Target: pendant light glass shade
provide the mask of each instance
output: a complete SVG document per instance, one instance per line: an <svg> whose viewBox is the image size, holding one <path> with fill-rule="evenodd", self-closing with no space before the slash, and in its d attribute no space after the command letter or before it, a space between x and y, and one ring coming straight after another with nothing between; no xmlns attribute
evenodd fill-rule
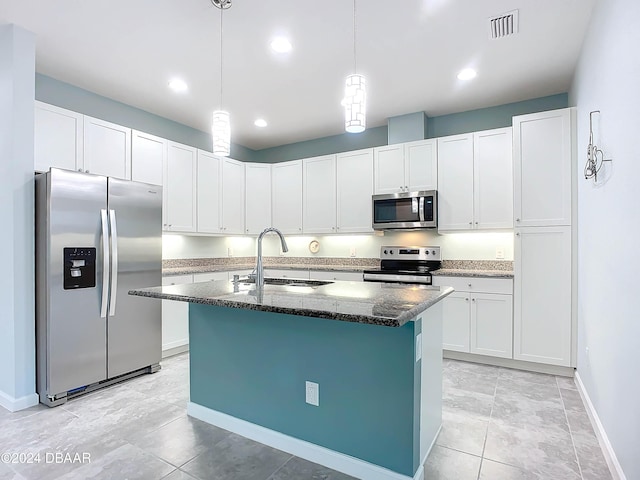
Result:
<svg viewBox="0 0 640 480"><path fill-rule="evenodd" d="M346 84L344 101L345 111L345 128L346 132L355 133L363 132L366 128L366 83L363 75L353 74L346 77Z"/></svg>
<svg viewBox="0 0 640 480"><path fill-rule="evenodd" d="M230 155L230 117L228 111L218 110L213 113L212 131L213 143L213 153L216 155L225 157Z"/></svg>

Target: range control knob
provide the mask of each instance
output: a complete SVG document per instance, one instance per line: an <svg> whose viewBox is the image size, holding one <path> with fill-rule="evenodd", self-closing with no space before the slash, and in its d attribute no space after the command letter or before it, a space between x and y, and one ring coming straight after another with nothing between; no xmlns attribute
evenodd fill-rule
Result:
<svg viewBox="0 0 640 480"><path fill-rule="evenodd" d="M392 254L393 254L393 250L390 250L389 253Z"/></svg>
<svg viewBox="0 0 640 480"><path fill-rule="evenodd" d="M425 252L426 255L429 255L430 252L427 250Z"/></svg>
<svg viewBox="0 0 640 480"><path fill-rule="evenodd" d="M435 249L434 251L433 249L432 254L435 255L436 253Z"/></svg>
<svg viewBox="0 0 640 480"><path fill-rule="evenodd" d="M387 250L386 249L382 252L385 254L387 254Z"/></svg>

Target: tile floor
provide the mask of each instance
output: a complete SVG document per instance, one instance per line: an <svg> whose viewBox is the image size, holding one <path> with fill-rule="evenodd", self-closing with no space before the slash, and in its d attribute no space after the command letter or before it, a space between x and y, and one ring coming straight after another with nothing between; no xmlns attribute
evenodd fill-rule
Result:
<svg viewBox="0 0 640 480"><path fill-rule="evenodd" d="M0 463L0 480L106 479L223 480L346 480L352 478L204 423L186 416L185 405L188 399L188 354L164 360L161 372L129 381L76 399L54 409L40 406L12 414L0 407L0 452L40 454L40 463ZM430 480L556 480L606 480L611 478L575 385L568 379L449 360L444 360L443 429L425 467L425 479ZM90 454L90 462L81 463L83 453ZM64 462L56 463L65 452L71 454Z"/></svg>

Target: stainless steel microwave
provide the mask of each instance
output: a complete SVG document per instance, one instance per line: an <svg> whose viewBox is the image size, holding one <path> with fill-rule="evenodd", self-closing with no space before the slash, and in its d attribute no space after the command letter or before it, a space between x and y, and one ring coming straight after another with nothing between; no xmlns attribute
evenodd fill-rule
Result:
<svg viewBox="0 0 640 480"><path fill-rule="evenodd" d="M406 229L437 228L437 190L426 191L408 192L390 194L374 195L372 199L372 206L373 230L379 230Z"/></svg>

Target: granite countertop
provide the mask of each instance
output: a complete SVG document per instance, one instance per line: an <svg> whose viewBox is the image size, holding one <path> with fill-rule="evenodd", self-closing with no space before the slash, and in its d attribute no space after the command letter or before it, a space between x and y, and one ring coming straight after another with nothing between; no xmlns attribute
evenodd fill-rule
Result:
<svg viewBox="0 0 640 480"><path fill-rule="evenodd" d="M260 293L255 291L255 284L240 282L236 284L229 281L210 281L190 284L154 287L132 290L128 294L161 299L182 301L201 304L288 314L306 317L316 317L336 320L394 327L402 326L425 310L453 292L453 288L365 282L334 281L324 285L300 286L266 284Z"/></svg>
<svg viewBox="0 0 640 480"><path fill-rule="evenodd" d="M456 269L444 268L432 272L432 276L442 276L465 277L475 277L498 278L513 278L514 276L513 271L501 270L464 269Z"/></svg>
<svg viewBox="0 0 640 480"><path fill-rule="evenodd" d="M366 269L379 268L379 260L375 259L343 258L318 258L296 257L291 258L283 257L265 257L264 269L281 269L323 271L361 272ZM162 276L166 276L231 271L253 269L256 263L255 257L242 257L238 258L225 258L170 260L163 260Z"/></svg>

